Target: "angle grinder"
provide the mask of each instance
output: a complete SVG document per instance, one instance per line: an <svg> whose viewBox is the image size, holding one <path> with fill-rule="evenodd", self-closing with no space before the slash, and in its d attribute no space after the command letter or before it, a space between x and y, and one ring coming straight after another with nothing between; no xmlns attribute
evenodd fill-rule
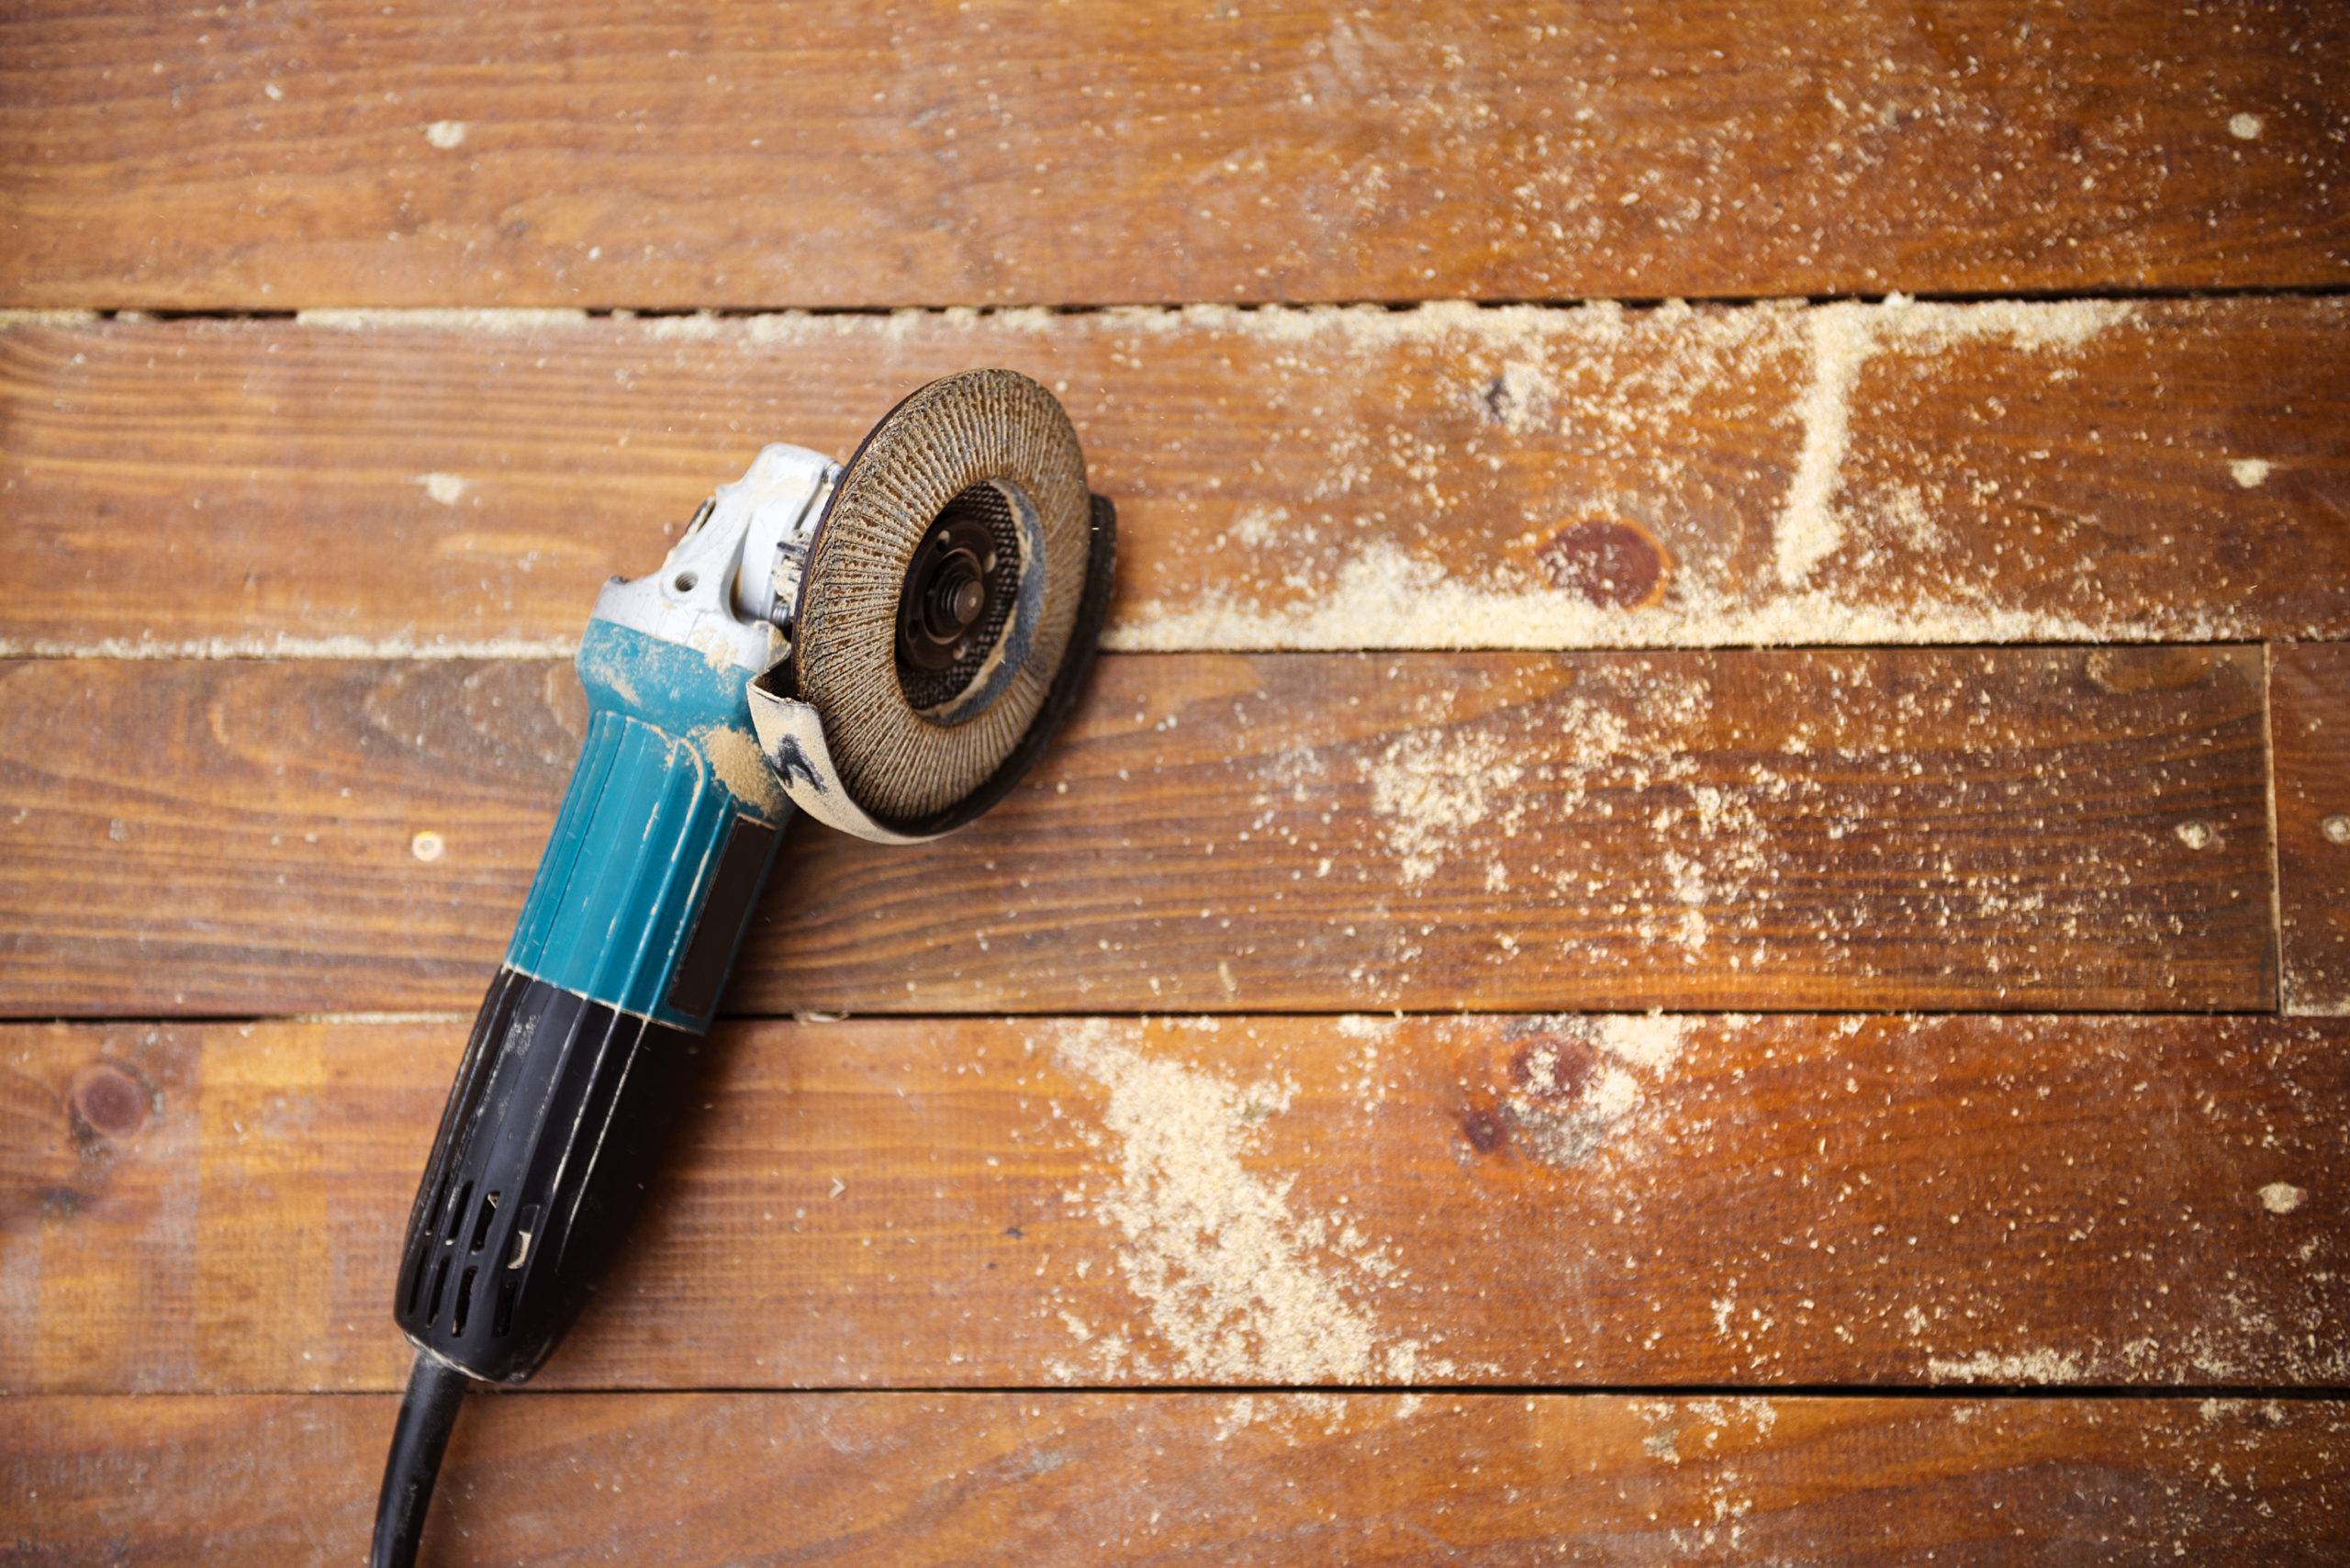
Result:
<svg viewBox="0 0 2350 1568"><path fill-rule="evenodd" d="M543 1364L596 1286L650 1180L788 822L797 812L869 840L914 843L962 826L1011 790L1078 699L1106 607L1114 550L1114 510L1090 489L1077 434L1051 392L1016 372L979 369L927 384L885 416L844 465L796 446L774 445L703 504L657 573L601 590L576 657L591 715L582 751L506 956L474 1025L412 1208L397 1278L394 1316L418 1351L382 1482L372 1560L379 1568L413 1562L441 1460L468 1382L521 1383Z"/></svg>

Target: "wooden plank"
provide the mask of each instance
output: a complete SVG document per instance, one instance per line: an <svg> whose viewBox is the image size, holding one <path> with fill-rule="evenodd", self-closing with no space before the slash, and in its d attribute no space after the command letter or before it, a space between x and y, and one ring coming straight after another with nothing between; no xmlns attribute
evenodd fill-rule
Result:
<svg viewBox="0 0 2350 1568"><path fill-rule="evenodd" d="M1081 711L1027 782L974 830L915 851L799 833L747 946L730 1006L744 1012L1771 1008L2232 1009L2274 1005L2274 953L2261 654L2255 648L1108 657ZM469 1008L504 945L575 753L582 704L559 663L74 660L0 664L0 1006L30 1016Z"/></svg>
<svg viewBox="0 0 2350 1568"><path fill-rule="evenodd" d="M568 313L400 313L270 320L24 320L0 324L0 476L11 526L0 532L0 649L398 653L565 648L607 576L646 571L701 497L774 438L845 454L878 413L923 379L976 364L1012 364L1057 386L1083 434L1096 482L1122 506L1121 591L1108 635L1113 645L1147 649L2049 642L2350 637L2350 301L2330 298L1786 308L1097 312L610 319Z"/></svg>
<svg viewBox="0 0 2350 1568"><path fill-rule="evenodd" d="M2053 12L2008 1L1833 11L1787 3L1675 11L1550 2L1497 17L1471 3L1347 11L1293 0L1214 12L1146 5L921 6L911 16L834 0L763 20L621 6L502 8L494 18L451 0L397 9L327 0L300 11L172 13L93 2L15 17L0 106L0 268L7 303L185 308L348 304L832 305L1712 295L2322 285L2345 278L2342 55L2350 35L2334 8L2273 4L2197 12L2150 0Z"/></svg>
<svg viewBox="0 0 2350 1568"><path fill-rule="evenodd" d="M1576 1384L2337 1386L2344 1381L2350 1236L2337 1172L2350 1167L2350 1023L2244 1018L1636 1017L775 1022L726 1027L711 1052L709 1087L618 1272L545 1376L586 1387ZM399 1236L464 1030L457 1017L418 1022L10 1026L0 1037L9 1101L0 1388L17 1392L244 1392L397 1388L409 1354L388 1318Z"/></svg>
<svg viewBox="0 0 2350 1568"><path fill-rule="evenodd" d="M2339 1403L2160 1400L1630 1399L1614 1396L1314 1396L725 1394L480 1397L460 1423L421 1557L433 1565L615 1560L659 1565L778 1561L832 1563L1483 1562L1841 1562L2170 1560L2323 1563L2350 1550L2344 1489L2350 1416ZM21 1562L348 1562L366 1540L391 1399L293 1397L11 1400L0 1411L14 1438L0 1463L0 1524Z"/></svg>
<svg viewBox="0 0 2350 1568"><path fill-rule="evenodd" d="M2286 1011L2303 1014L2350 1014L2350 646L2285 645L2272 649L2270 667L2280 935L2280 992Z"/></svg>

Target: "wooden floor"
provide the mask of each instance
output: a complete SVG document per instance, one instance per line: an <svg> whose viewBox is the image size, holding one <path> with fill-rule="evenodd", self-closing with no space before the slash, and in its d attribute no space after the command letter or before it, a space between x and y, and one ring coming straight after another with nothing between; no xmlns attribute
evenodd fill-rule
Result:
<svg viewBox="0 0 2350 1568"><path fill-rule="evenodd" d="M1058 391L1122 519L1120 584L1091 695L1031 781L968 834L913 851L797 835L709 1049L707 1092L626 1265L532 1391L474 1402L426 1548L432 1563L2336 1562L2350 1547L2350 11L2289 3L1424 6L821 4L759 15L613 4L174 8L117 1L0 13L0 1558L14 1562L350 1562L360 1553L407 1350L388 1319L395 1246L465 1025L535 865L585 714L566 658L601 580L651 568L701 496L773 439L838 451L928 375L1007 364Z"/></svg>

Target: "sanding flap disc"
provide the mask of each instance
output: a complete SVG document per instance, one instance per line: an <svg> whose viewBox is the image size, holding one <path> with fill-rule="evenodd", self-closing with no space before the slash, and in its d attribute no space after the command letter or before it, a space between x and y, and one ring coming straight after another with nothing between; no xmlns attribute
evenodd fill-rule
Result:
<svg viewBox="0 0 2350 1568"><path fill-rule="evenodd" d="M915 822L953 805L986 781L1019 744L1040 710L1067 652L1084 585L1091 528L1087 477L1078 437L1058 401L1039 383L1011 370L983 369L944 377L914 392L880 421L844 468L811 543L796 604L790 665L798 695L817 711L842 781L864 810L885 821Z"/></svg>

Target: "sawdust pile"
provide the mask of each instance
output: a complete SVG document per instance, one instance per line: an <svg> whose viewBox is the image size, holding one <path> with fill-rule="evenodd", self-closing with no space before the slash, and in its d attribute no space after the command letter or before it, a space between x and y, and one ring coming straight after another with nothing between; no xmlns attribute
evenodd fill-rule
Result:
<svg viewBox="0 0 2350 1568"><path fill-rule="evenodd" d="M1287 1110L1296 1090L1283 1080L1242 1086L1128 1044L1131 1034L1104 1020L1054 1024L1051 1047L1063 1066L1102 1085L1109 1095L1102 1120L1118 1164L1117 1185L1092 1204L1092 1213L1120 1234L1117 1265L1173 1361L1169 1372L1185 1382L1342 1384L1416 1383L1451 1376L1451 1368L1411 1338L1382 1333L1367 1305L1395 1267L1381 1248L1349 1224L1300 1210L1291 1197L1295 1180L1253 1170L1248 1157L1260 1126ZM1114 1340L1096 1354L1123 1357L1126 1347Z"/></svg>
<svg viewBox="0 0 2350 1568"><path fill-rule="evenodd" d="M1844 300L1813 308L1804 318L1811 361L1811 373L1798 407L1803 436L1796 469L1778 517L1774 536L1777 578L1789 589L1801 587L1818 564L1845 545L1848 521L1838 505L1850 439L1854 390L1863 368L1882 349L1897 346L1913 353L1939 353L1965 342L2002 337L2020 348L2036 351L2074 349L2128 315L2130 307L2116 302L2078 300L2053 304L1919 305L1897 295L1879 307ZM1913 495L1905 498L1902 510L1916 504Z"/></svg>
<svg viewBox="0 0 2350 1568"><path fill-rule="evenodd" d="M1389 846L1398 858L1401 879L1406 886L1427 881L1443 862L1458 834L1495 817L1504 834L1515 835L1530 801L1516 789L1525 778L1525 767L1506 759L1511 752L1500 737L1490 734L1445 735L1417 730L1399 737L1382 751L1370 775L1373 807L1385 824Z"/></svg>
<svg viewBox="0 0 2350 1568"><path fill-rule="evenodd" d="M1695 733L1715 701L1710 681L1699 675L1642 664L1591 671L1583 688L1552 694L1538 706L1484 720L1457 712L1458 693L1441 689L1426 700L1415 723L1360 763L1376 830L1404 891L1418 892L1455 858L1482 859L1484 891L1559 894L1590 887L1591 868L1578 858L1544 859L1537 844L1556 854L1562 823L1570 838L1586 838L1593 826L1622 818L1641 842L1650 877L1616 890L1624 899L1618 910L1644 944L1678 949L1687 962L1705 950L1713 929L1710 911L1767 888L1782 859L1768 825L1786 813L1766 809L1823 792L1817 778L1757 763L1740 777L1725 776L1672 739ZM1289 773L1324 777L1327 769L1292 761ZM1499 944L1504 957L1516 951L1515 940Z"/></svg>

